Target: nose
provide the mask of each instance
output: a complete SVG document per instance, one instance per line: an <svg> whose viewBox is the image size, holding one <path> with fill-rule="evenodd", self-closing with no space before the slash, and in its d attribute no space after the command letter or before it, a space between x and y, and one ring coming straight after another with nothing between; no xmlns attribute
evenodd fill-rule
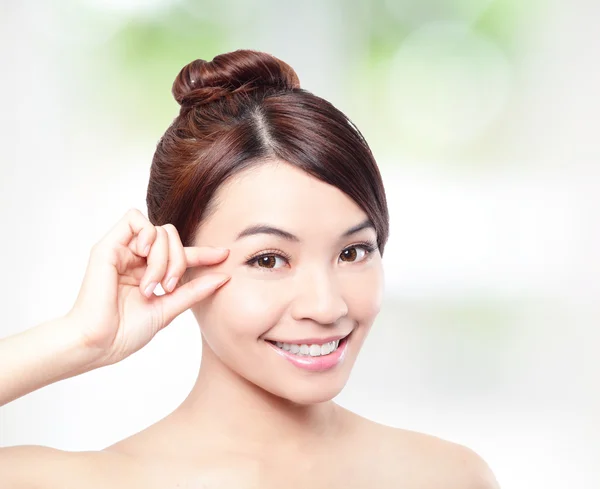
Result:
<svg viewBox="0 0 600 489"><path fill-rule="evenodd" d="M291 306L291 314L294 319L299 321L309 319L321 324L326 325L334 324L341 318L348 314L348 306L341 293L339 285L335 279L325 272L321 272L307 271L308 272L296 277L297 280L295 286L294 295Z"/></svg>

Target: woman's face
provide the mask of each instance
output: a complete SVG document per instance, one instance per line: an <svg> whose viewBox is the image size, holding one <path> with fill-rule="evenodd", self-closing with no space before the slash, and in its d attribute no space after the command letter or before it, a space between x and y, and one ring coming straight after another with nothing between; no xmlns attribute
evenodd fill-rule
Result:
<svg viewBox="0 0 600 489"><path fill-rule="evenodd" d="M243 171L221 187L215 196L215 210L199 228L194 244L229 248L230 254L223 263L207 269L189 269L186 278L190 279L206 273L223 272L231 276L230 281L209 298L191 308L200 325L205 342L219 359L235 373L274 395L302 404L326 401L336 396L346 383L361 346L380 308L383 285L382 262L376 243L376 234L364 211L343 192L284 162L268 162Z"/></svg>

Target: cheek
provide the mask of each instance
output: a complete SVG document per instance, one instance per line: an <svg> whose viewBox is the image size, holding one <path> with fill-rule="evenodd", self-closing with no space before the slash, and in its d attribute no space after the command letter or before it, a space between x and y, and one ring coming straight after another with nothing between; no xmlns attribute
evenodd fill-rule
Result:
<svg viewBox="0 0 600 489"><path fill-rule="evenodd" d="M367 271L345 280L344 287L344 293L349 309L354 319L360 323L366 324L370 324L380 311L383 297L383 275L381 267L374 267Z"/></svg>
<svg viewBox="0 0 600 489"><path fill-rule="evenodd" d="M243 336L256 338L276 325L285 309L285 301L281 289L275 281L262 281L242 276L233 276L231 280L211 297L195 307L194 312L202 329L205 334L216 334L220 336Z"/></svg>

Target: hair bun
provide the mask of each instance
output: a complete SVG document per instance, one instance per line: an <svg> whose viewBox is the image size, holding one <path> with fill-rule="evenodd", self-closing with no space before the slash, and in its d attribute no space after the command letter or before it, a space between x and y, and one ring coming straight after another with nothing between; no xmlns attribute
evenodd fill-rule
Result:
<svg viewBox="0 0 600 489"><path fill-rule="evenodd" d="M250 50L239 50L216 56L211 62L199 59L188 64L181 70L174 82L172 90L175 100L182 106L193 106L205 104L236 93L249 92L260 89L264 91L271 89L278 91L283 91L300 88L298 76L288 64L269 54Z"/></svg>

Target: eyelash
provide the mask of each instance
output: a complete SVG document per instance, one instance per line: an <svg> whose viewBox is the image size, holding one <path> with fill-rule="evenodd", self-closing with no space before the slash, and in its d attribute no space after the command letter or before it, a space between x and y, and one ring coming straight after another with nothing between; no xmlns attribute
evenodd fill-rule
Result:
<svg viewBox="0 0 600 489"><path fill-rule="evenodd" d="M290 255L280 250L272 249L270 250L266 250L258 254L252 255L246 258L246 265L253 266L262 258L272 256L282 258L287 262L291 259ZM340 254L349 249L356 248L362 248L365 252L367 257L369 255L377 249L376 243L372 241L365 241L350 245L344 248ZM256 267L268 272L273 272L277 270L273 268ZM365 258L358 263L365 261L368 258Z"/></svg>

